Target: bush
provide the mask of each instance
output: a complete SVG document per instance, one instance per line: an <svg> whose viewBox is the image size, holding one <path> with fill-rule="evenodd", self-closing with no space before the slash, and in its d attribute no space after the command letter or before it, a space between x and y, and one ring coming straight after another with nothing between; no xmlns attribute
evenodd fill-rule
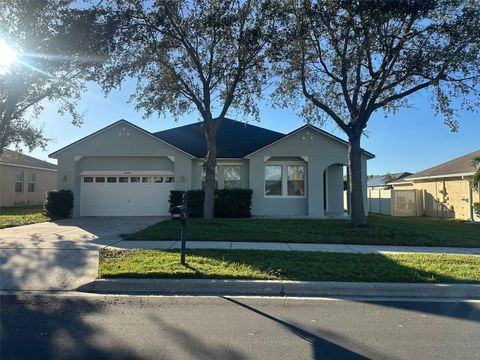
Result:
<svg viewBox="0 0 480 360"><path fill-rule="evenodd" d="M188 215L189 217L200 218L203 216L203 212L204 192L201 190L189 190L188 193L188 203L187 201ZM170 205L170 209L173 207L178 206L182 204L182 197L185 191L171 191L169 201Z"/></svg>
<svg viewBox="0 0 480 360"><path fill-rule="evenodd" d="M479 218L480 216L480 204L479 202L475 202L473 205L474 211Z"/></svg>
<svg viewBox="0 0 480 360"><path fill-rule="evenodd" d="M74 202L73 192L70 190L60 190L56 191L48 191L46 200L44 204L44 208L45 214L51 218L63 218L70 217L73 207L73 200Z"/></svg>
<svg viewBox="0 0 480 360"><path fill-rule="evenodd" d="M252 190L248 189L224 189L224 190L215 190L215 216L223 218L243 218L251 216L251 204ZM188 202L187 204L189 217L198 218L203 217L203 212L204 194L203 190L190 190L188 193ZM169 200L170 208L181 205L182 199L183 191L171 191Z"/></svg>
<svg viewBox="0 0 480 360"><path fill-rule="evenodd" d="M251 207L252 189L225 189L223 190L217 190L215 193L215 216L222 218L245 218L251 216Z"/></svg>

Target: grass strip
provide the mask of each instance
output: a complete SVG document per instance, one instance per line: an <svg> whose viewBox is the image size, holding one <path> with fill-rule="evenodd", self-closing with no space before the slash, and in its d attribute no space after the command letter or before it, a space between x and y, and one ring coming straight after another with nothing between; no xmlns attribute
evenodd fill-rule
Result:
<svg viewBox="0 0 480 360"><path fill-rule="evenodd" d="M358 244L413 246L439 246L480 247L480 224L463 221L418 217L405 218L376 215L369 215L368 220L368 225L364 227L353 227L348 220L284 219L216 219L208 222L201 219L188 219L188 240L223 241L274 242ZM138 232L123 236L129 240L179 240L180 226L179 221L166 220Z"/></svg>
<svg viewBox="0 0 480 360"><path fill-rule="evenodd" d="M99 278L177 278L290 280L393 282L452 283L459 282L480 283L480 257L474 256L433 254L406 254L396 255L321 253L307 252L240 250L189 250L187 258L187 267L179 264L180 256L178 251L150 250L120 250L102 249L100 253Z"/></svg>
<svg viewBox="0 0 480 360"><path fill-rule="evenodd" d="M43 210L42 206L35 206L33 207L4 207L0 209L0 229L4 228L24 225L42 222L51 220L43 214Z"/></svg>

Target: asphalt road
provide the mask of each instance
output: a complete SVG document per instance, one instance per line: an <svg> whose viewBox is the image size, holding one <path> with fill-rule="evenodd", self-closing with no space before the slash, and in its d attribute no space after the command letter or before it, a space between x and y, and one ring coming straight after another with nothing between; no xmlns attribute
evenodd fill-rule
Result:
<svg viewBox="0 0 480 360"><path fill-rule="evenodd" d="M208 297L106 296L69 294L58 296L5 295L1 297L1 359L267 359L480 359L480 302L383 301L236 297L230 298Z"/></svg>

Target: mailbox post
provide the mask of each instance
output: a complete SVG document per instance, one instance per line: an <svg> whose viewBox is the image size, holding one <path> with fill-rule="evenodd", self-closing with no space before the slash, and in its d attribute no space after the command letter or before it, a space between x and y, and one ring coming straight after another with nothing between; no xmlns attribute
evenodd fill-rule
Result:
<svg viewBox="0 0 480 360"><path fill-rule="evenodd" d="M188 196L186 192L182 196L182 205L171 208L171 219L181 220L181 264L184 265L186 264L186 238L187 234L186 225L186 220L188 216L188 210L187 206L188 200Z"/></svg>
<svg viewBox="0 0 480 360"><path fill-rule="evenodd" d="M187 234L186 225L186 219L188 215L187 210L188 210L187 206L188 196L186 191L182 196L182 202L181 223L181 264L184 265L186 264L186 238Z"/></svg>

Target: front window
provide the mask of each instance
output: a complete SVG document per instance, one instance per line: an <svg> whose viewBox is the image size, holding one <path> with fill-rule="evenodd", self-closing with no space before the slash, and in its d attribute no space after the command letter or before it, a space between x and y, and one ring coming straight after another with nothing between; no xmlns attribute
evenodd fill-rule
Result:
<svg viewBox="0 0 480 360"><path fill-rule="evenodd" d="M28 188L28 192L35 192L36 184L36 173L30 173L28 177L28 182L27 186Z"/></svg>
<svg viewBox="0 0 480 360"><path fill-rule="evenodd" d="M265 168L265 195L270 196L282 196L282 165L266 165Z"/></svg>
<svg viewBox="0 0 480 360"><path fill-rule="evenodd" d="M225 166L224 169L224 188L227 189L234 189L239 188L241 187L240 178L241 180L240 170L240 166L236 165L232 166Z"/></svg>
<svg viewBox="0 0 480 360"><path fill-rule="evenodd" d="M23 187L24 173L22 172L16 172L15 175L15 192L19 193L23 192Z"/></svg>
<svg viewBox="0 0 480 360"><path fill-rule="evenodd" d="M304 165L287 165L287 194L291 196L305 196L305 169Z"/></svg>

